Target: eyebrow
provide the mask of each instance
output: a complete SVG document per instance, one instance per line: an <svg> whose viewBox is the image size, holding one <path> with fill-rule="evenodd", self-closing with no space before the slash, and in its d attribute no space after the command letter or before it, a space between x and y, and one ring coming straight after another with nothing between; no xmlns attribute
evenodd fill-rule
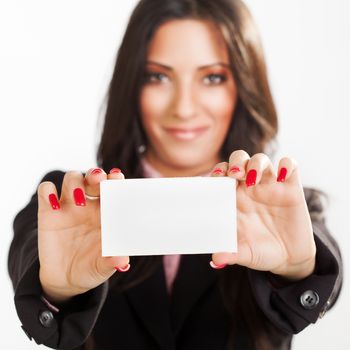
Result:
<svg viewBox="0 0 350 350"><path fill-rule="evenodd" d="M196 69L200 70L205 69L211 67L219 65L219 66L223 66L229 68L230 68L230 65L226 63L222 62L218 62L210 64L201 66ZM172 70L174 69L171 67L158 62L152 61L147 61L146 64L152 64L160 66L167 70L173 71Z"/></svg>

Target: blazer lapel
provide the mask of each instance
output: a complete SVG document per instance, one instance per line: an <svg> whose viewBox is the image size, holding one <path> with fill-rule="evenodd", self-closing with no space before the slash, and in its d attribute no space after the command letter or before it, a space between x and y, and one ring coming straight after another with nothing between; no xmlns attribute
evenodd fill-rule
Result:
<svg viewBox="0 0 350 350"><path fill-rule="evenodd" d="M186 318L189 314L194 305L204 292L216 281L217 277L216 271L210 267L209 262L211 258L211 254L196 254L192 255L182 255L178 272L174 282L171 299L170 314L174 336L176 337L180 330Z"/></svg>
<svg viewBox="0 0 350 350"><path fill-rule="evenodd" d="M152 275L140 284L126 291L125 293L131 305L143 323L162 349L169 350L174 350L176 349L174 336L171 328L170 315L169 311L170 309L169 297L166 288L163 264L161 264Z"/></svg>
<svg viewBox="0 0 350 350"><path fill-rule="evenodd" d="M206 290L215 282L217 277L216 271L211 268L209 262L212 254L198 254L190 255L186 255L182 255L178 272L174 281L171 299L171 301L166 288L165 274L163 264L161 264L151 276L141 283L125 292L129 302L145 326L163 350L176 350L176 336L179 332L186 318L197 301Z"/></svg>

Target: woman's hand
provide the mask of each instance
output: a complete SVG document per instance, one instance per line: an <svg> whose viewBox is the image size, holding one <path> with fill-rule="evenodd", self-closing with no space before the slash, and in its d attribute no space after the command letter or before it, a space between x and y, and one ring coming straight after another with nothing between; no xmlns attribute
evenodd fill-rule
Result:
<svg viewBox="0 0 350 350"><path fill-rule="evenodd" d="M217 164L212 171L212 176L229 176L237 179L237 235L238 249L237 253L214 253L212 259L215 265L230 264L239 264L255 270L269 271L291 280L296 280L304 278L311 274L314 270L316 249L311 221L297 167L295 161L289 158L282 158L279 163L277 177L274 171L270 160L265 154L259 153L250 158L244 150L234 151L230 156L229 161Z"/></svg>
<svg viewBox="0 0 350 350"><path fill-rule="evenodd" d="M66 301L75 295L83 293L103 283L119 268L125 271L129 268L129 257L101 257L100 203L100 199L90 199L84 195L99 196L100 192L99 187L101 181L108 179L124 179L124 175L117 169L112 170L108 176L101 168L89 169L84 178L80 172L68 172L64 175L60 200L58 202L56 186L51 182L44 182L39 185L38 192L39 207L38 212L38 244L40 267L39 277L44 293L50 301L59 303Z"/></svg>

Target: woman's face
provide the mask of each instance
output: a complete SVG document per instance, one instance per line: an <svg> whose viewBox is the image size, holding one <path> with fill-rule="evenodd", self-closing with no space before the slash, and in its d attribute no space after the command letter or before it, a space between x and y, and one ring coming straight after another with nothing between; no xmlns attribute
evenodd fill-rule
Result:
<svg viewBox="0 0 350 350"><path fill-rule="evenodd" d="M229 67L229 59L224 40L212 23L198 20L188 19L169 21L160 26L153 37L148 48L145 81L141 91L140 100L140 109L142 123L148 138L148 144L146 152L146 159L159 171L165 176L190 176L197 175L210 170L214 164L220 161L219 153L230 125L237 97L237 93L235 83Z"/></svg>

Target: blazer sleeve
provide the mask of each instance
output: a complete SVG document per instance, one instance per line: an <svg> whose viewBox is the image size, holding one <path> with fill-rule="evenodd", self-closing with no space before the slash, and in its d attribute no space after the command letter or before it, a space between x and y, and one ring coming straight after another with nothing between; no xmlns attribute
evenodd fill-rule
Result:
<svg viewBox="0 0 350 350"><path fill-rule="evenodd" d="M37 232L37 222L38 200L36 192L31 198L29 202L16 216L13 223L14 235L10 247L8 257L8 269L15 293L14 300L17 313L22 324L22 328L30 340L34 339L37 344L42 344L55 349L73 349L84 343L88 337L96 321L105 300L108 289L108 281L98 287L78 296L73 297L69 302L58 306L59 312L54 312L42 298L42 290L39 278L39 266ZM53 171L44 176L41 182L50 181L55 184L59 195L60 195L64 173L60 171Z"/></svg>
<svg viewBox="0 0 350 350"><path fill-rule="evenodd" d="M304 189L305 197L312 222L314 236L316 247L316 266L314 272L306 278L296 282L289 282L269 272L265 272L253 270L248 270L249 278L253 293L257 303L265 315L275 327L289 334L296 334L302 330L311 323L315 323L319 319L333 306L339 296L342 285L343 275L343 269L341 253L338 244L329 232L325 224L324 212L321 197L318 191L311 189Z"/></svg>

